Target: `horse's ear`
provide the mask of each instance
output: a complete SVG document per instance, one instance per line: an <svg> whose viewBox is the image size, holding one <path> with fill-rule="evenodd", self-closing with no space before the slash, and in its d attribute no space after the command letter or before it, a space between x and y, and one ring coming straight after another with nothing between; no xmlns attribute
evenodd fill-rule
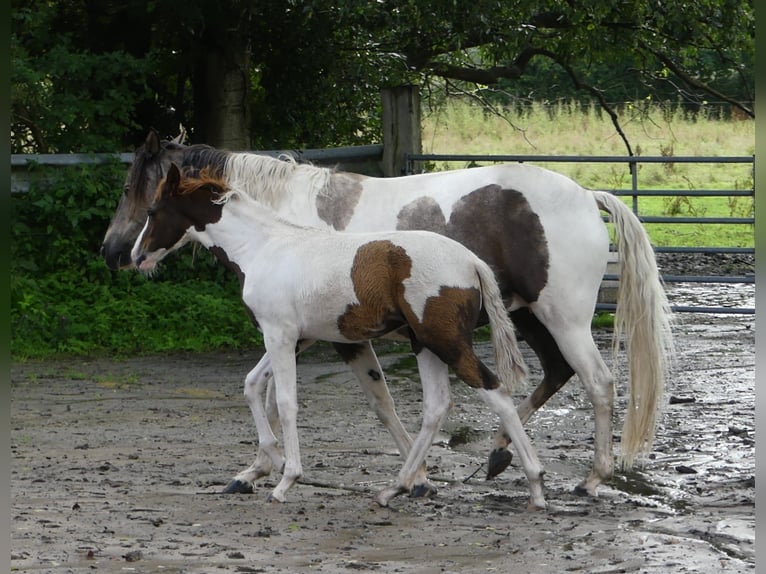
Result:
<svg viewBox="0 0 766 574"><path fill-rule="evenodd" d="M153 156L159 153L161 147L160 142L159 135L155 129L151 129L148 134L145 141L144 145L146 153Z"/></svg>
<svg viewBox="0 0 766 574"><path fill-rule="evenodd" d="M171 163L167 174L165 178L164 192L163 195L167 196L176 193L180 185L180 181L181 177L179 168L175 163Z"/></svg>
<svg viewBox="0 0 766 574"><path fill-rule="evenodd" d="M171 142L177 144L183 145L187 135L186 129L181 125L180 127L180 131L179 135L172 139Z"/></svg>

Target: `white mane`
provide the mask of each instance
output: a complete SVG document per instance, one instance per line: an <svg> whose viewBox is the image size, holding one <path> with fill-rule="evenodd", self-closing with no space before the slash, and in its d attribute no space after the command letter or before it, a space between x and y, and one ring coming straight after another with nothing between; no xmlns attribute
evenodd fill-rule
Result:
<svg viewBox="0 0 766 574"><path fill-rule="evenodd" d="M329 168L297 163L294 158L287 156L279 159L268 156L247 153L231 154L224 169L224 175L230 189L235 189L271 207L277 207L284 200L295 194L300 194L314 196L322 191L328 183L332 172Z"/></svg>

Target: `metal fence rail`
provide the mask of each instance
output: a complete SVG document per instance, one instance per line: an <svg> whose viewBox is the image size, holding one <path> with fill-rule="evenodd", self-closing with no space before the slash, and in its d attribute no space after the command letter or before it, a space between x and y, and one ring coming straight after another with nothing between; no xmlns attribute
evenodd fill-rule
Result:
<svg viewBox="0 0 766 574"><path fill-rule="evenodd" d="M713 217L655 216L641 215L639 207L639 197L751 197L754 202L755 156L736 156L708 157L686 156L672 157L658 156L563 156L523 155L461 155L439 154L412 154L407 157L408 173L417 162L438 161L459 161L471 164L480 162L601 163L626 164L629 168L631 176L631 189L603 189L619 196L632 198L632 210L643 224L705 224L754 225L755 217ZM690 190L640 189L637 164L650 164L683 164L704 163L727 164L749 164L751 168L753 187L746 189L696 189ZM754 275L739 276L727 275L720 276L678 275L662 274L664 283L703 283L754 284ZM714 247L667 246L655 248L655 253L748 254L755 254L754 247ZM754 314L754 308L744 307L695 307L678 305L672 307L675 312L719 313L726 314ZM614 311L615 305L611 303L598 303L597 310ZM619 280L619 275L606 273L603 280L614 282Z"/></svg>
<svg viewBox="0 0 766 574"><path fill-rule="evenodd" d="M412 173L414 164L427 161L496 162L583 163L608 163L628 165L631 173L631 189L604 189L616 195L632 198L632 209L644 224L662 223L667 224L709 224L754 225L754 217L681 217L640 215L639 197L751 197L754 202L755 156L690 157L640 156L571 156L406 154L407 173ZM702 163L731 164L751 164L753 188L748 189L696 189L690 190L640 189L638 178L638 164L677 164ZM30 165L64 166L82 164L96 164L115 159L127 165L133 161L134 153L116 154L39 154L25 155L15 154L11 156L11 193L26 191L30 184L28 170ZM308 161L319 164L334 164L351 171L359 171L365 163L378 164L383 152L383 145L369 145L328 149L252 151L264 155L289 155L299 161ZM656 253L752 254L756 251L751 247L706 247L672 246L655 248ZM753 284L753 275L737 276L692 276L662 275L666 283L732 283ZM754 314L754 308L706 307L674 306L674 311L689 312ZM599 302L598 310L614 310L614 304ZM615 282L620 278L615 274L607 273L603 280Z"/></svg>

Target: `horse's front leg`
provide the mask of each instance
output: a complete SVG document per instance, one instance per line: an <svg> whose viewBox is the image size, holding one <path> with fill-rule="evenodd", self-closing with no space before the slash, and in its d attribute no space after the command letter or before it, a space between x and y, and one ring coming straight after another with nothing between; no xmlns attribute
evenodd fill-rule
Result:
<svg viewBox="0 0 766 574"><path fill-rule="evenodd" d="M270 495L269 500L284 502L288 491L292 486L303 474L297 428L297 372L295 351L296 347L297 337L293 337L277 328L273 331L267 330L264 326L264 341L267 351L271 357L275 393L280 422L282 427L285 461L280 482Z"/></svg>
<svg viewBox="0 0 766 574"><path fill-rule="evenodd" d="M246 376L244 388L244 395L252 414L258 436L258 449L255 461L246 469L237 474L228 484L222 493L237 493L248 494L253 492L255 480L264 476L268 476L274 467L281 469L284 463L284 457L279 448L276 434L280 429L278 413L272 376L271 362L269 354L265 353L259 362ZM317 341L306 339L299 341L295 351L298 355ZM266 394L264 408L264 389Z"/></svg>
<svg viewBox="0 0 766 574"><path fill-rule="evenodd" d="M284 458L279 449L278 440L274 432L274 427L279 430L275 403L272 396L267 398L267 406L264 410L263 396L265 387L271 381L272 373L270 356L267 352L246 377L244 387L244 396L252 414L258 436L258 450L255 461L246 469L237 474L229 483L223 493L253 493L254 481L261 477L269 475L274 467L281 468L284 463ZM269 392L273 385L269 384Z"/></svg>

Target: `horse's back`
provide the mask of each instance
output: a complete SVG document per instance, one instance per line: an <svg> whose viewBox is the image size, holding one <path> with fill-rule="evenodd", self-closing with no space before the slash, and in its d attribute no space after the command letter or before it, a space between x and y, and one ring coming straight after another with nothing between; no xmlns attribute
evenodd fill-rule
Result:
<svg viewBox="0 0 766 574"><path fill-rule="evenodd" d="M390 229L429 230L452 238L464 245L493 267L505 294L518 296L521 302L535 302L546 288L561 297L590 300L597 292L607 261L609 240L607 230L592 192L584 188L568 177L546 169L525 164L498 165L385 179L368 178L362 181L363 192L345 231Z"/></svg>

